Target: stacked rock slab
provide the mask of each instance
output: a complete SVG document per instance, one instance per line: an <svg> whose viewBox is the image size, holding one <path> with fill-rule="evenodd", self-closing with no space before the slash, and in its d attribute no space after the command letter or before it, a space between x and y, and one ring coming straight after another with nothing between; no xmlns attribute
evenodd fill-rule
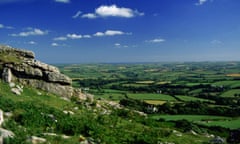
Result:
<svg viewBox="0 0 240 144"><path fill-rule="evenodd" d="M8 83L12 82L16 82L20 83L24 85L27 85L40 89L65 97L78 96L82 95L80 90L74 90L71 85L72 81L70 78L60 73L59 69L53 66L46 64L34 59L35 58L35 54L33 52L25 50L12 48L8 46L0 46L0 70L2 75L2 79Z"/></svg>

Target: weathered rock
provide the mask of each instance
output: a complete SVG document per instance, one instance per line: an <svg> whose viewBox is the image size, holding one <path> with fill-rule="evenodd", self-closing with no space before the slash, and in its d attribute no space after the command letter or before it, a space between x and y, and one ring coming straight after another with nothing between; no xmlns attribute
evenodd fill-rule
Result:
<svg viewBox="0 0 240 144"><path fill-rule="evenodd" d="M3 112L0 108L0 127L2 125L4 121Z"/></svg>
<svg viewBox="0 0 240 144"><path fill-rule="evenodd" d="M11 88L11 90L14 94L19 95L21 95L21 90L20 90L17 88Z"/></svg>
<svg viewBox="0 0 240 144"><path fill-rule="evenodd" d="M15 83L11 82L9 84L10 88L11 88L15 87Z"/></svg>
<svg viewBox="0 0 240 144"><path fill-rule="evenodd" d="M11 53L18 54L16 55L24 58L34 58L35 56L35 54L31 51L19 49L9 47L11 46L6 46L0 45L0 53Z"/></svg>
<svg viewBox="0 0 240 144"><path fill-rule="evenodd" d="M3 138L13 138L15 136L13 132L2 128L0 128L0 133Z"/></svg>
<svg viewBox="0 0 240 144"><path fill-rule="evenodd" d="M46 80L50 82L60 83L61 84L70 85L72 82L72 80L68 77L62 74L53 72L45 72L47 79Z"/></svg>
<svg viewBox="0 0 240 144"><path fill-rule="evenodd" d="M58 68L55 67L41 62L37 60L32 60L34 59L30 60L27 60L25 63L35 68L38 68L43 70L44 71L48 71L57 73L61 73L60 72L58 69Z"/></svg>
<svg viewBox="0 0 240 144"><path fill-rule="evenodd" d="M2 56L0 59L0 64L3 69L2 75L2 79L7 82L10 83L20 83L24 85L27 85L53 93L64 97L72 97L73 95L83 100L87 100L86 95L82 94L80 89L76 91L72 88L71 83L72 85L72 80L68 77L60 73L59 69L53 66L46 64L34 59L35 56L33 52L19 49L12 48L8 46L0 46L0 55ZM13 85L12 90L15 94L20 95L21 92L19 88L17 90Z"/></svg>
<svg viewBox="0 0 240 144"><path fill-rule="evenodd" d="M3 144L3 138L4 137L0 136L0 144Z"/></svg>
<svg viewBox="0 0 240 144"><path fill-rule="evenodd" d="M225 143L224 139L218 136L208 142L211 144L221 144Z"/></svg>
<svg viewBox="0 0 240 144"><path fill-rule="evenodd" d="M39 137L35 136L31 136L29 140L27 141L29 141L33 144L45 143L47 140L44 138Z"/></svg>
<svg viewBox="0 0 240 144"><path fill-rule="evenodd" d="M5 82L10 83L12 79L12 76L11 69L7 67L6 67L3 69L2 78Z"/></svg>

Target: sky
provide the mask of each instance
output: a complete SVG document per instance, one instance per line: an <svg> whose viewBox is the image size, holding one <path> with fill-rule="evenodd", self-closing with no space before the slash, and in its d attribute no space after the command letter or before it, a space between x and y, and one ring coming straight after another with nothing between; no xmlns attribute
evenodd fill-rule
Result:
<svg viewBox="0 0 240 144"><path fill-rule="evenodd" d="M95 63L136 62L161 62L206 61L240 61L240 0L0 0L0 44L34 51L37 59L47 63Z"/></svg>

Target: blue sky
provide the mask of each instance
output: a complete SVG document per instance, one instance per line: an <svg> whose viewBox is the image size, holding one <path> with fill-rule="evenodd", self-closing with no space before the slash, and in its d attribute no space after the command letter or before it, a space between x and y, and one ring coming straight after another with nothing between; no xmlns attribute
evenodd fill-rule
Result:
<svg viewBox="0 0 240 144"><path fill-rule="evenodd" d="M34 51L38 59L48 63L58 63L125 62L155 62L178 61L225 61L240 60L240 0L0 0L0 43L14 47L22 48Z"/></svg>

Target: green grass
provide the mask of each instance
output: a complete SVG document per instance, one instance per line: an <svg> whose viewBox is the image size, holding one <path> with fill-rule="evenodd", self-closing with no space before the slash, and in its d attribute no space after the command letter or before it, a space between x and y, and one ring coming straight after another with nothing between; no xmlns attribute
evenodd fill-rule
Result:
<svg viewBox="0 0 240 144"><path fill-rule="evenodd" d="M219 126L232 129L236 129L240 128L240 118L235 118L222 116L218 116L202 115L152 115L151 118L156 119L163 119L167 121L173 121L182 120L184 119L189 121L192 122L208 126Z"/></svg>
<svg viewBox="0 0 240 144"><path fill-rule="evenodd" d="M236 97L234 96L235 94L240 95L240 89L234 89L227 91L221 94L222 97Z"/></svg>
<svg viewBox="0 0 240 144"><path fill-rule="evenodd" d="M132 94L128 94L127 93L128 97L135 99L144 100L157 100L172 101L176 101L176 99L171 96L163 94L148 94L150 93L141 94L143 93L139 94L134 94L130 93Z"/></svg>
<svg viewBox="0 0 240 144"><path fill-rule="evenodd" d="M177 95L179 96L175 96L178 98L182 100L183 101L187 101L185 102L192 101L196 101L209 102L213 102L211 103L215 102L207 99L204 99L191 96L183 96Z"/></svg>
<svg viewBox="0 0 240 144"><path fill-rule="evenodd" d="M16 54L9 52L1 52L0 55L0 62L3 61L1 62L8 63L21 63L22 60L18 58L17 58Z"/></svg>
<svg viewBox="0 0 240 144"><path fill-rule="evenodd" d="M37 90L33 88L28 87L24 87L23 92L20 96L13 94L10 90L10 88L7 83L0 82L0 96L5 96L3 97L8 98L14 101L15 102L26 102L37 103L41 103L48 106L53 107L57 109L61 109L61 110L67 107L72 106L72 107L74 106L73 103L70 103L64 100L58 98L60 97L53 94L48 93L40 90ZM36 94L39 92L42 94L40 95Z"/></svg>
<svg viewBox="0 0 240 144"><path fill-rule="evenodd" d="M226 120L211 121L205 122L200 122L198 123L203 124L209 126L219 126L232 129L239 129L240 127L240 118L232 118L234 119Z"/></svg>
<svg viewBox="0 0 240 144"><path fill-rule="evenodd" d="M190 121L195 121L210 120L224 120L222 119L226 120L224 119L228 120L232 118L229 117L219 116L201 115L152 115L151 117L154 119L164 119L168 121L172 120L174 121L178 120L182 120L184 119Z"/></svg>
<svg viewBox="0 0 240 144"><path fill-rule="evenodd" d="M220 86L226 86L232 88L240 87L240 80L229 80L227 81L221 81L213 83L213 85Z"/></svg>

